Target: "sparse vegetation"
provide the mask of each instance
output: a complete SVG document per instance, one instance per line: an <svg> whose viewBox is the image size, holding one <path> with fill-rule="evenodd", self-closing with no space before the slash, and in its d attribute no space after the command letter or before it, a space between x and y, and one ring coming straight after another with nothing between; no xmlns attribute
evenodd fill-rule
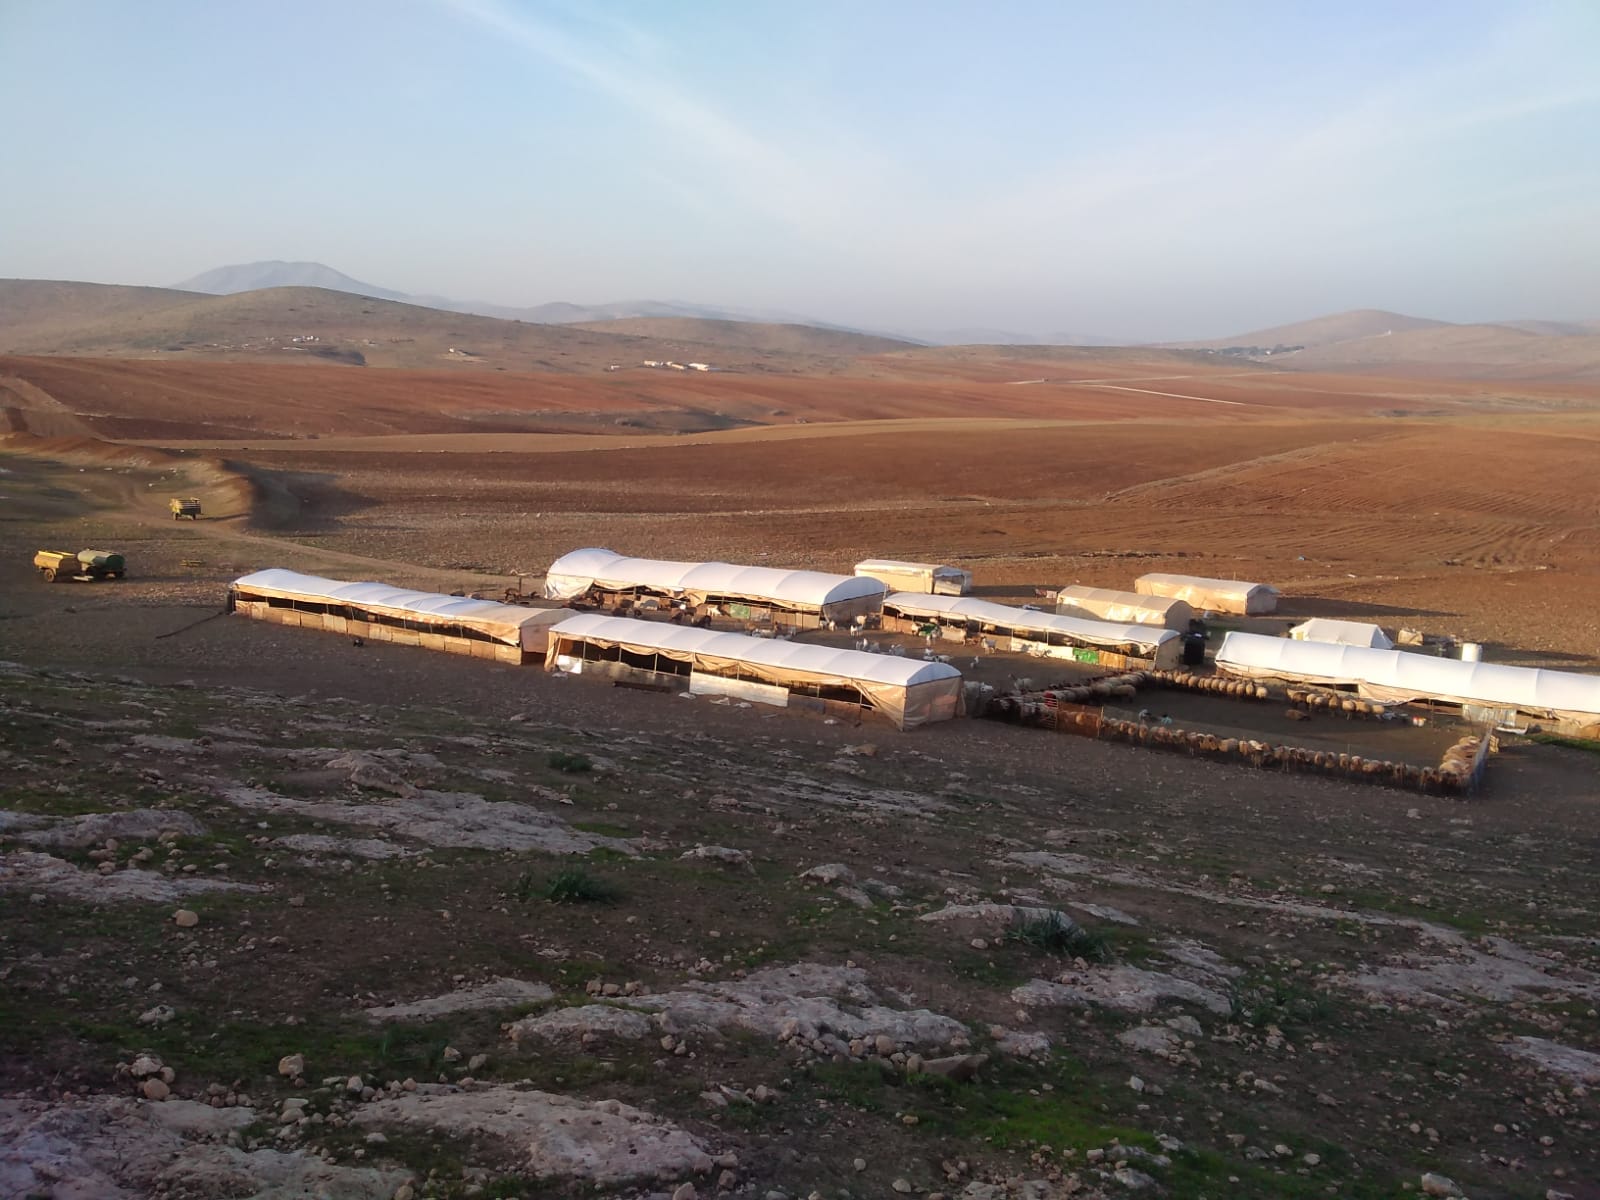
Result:
<svg viewBox="0 0 1600 1200"><path fill-rule="evenodd" d="M580 868L571 868L559 872L549 880L542 890L544 898L554 903L611 903L620 898L621 892L616 886Z"/></svg>
<svg viewBox="0 0 1600 1200"><path fill-rule="evenodd" d="M1106 962L1111 958L1110 946L1106 938L1097 931L1086 928L1060 913L1052 911L1044 915L1018 917L1006 931L1006 940L1046 953L1096 963Z"/></svg>
<svg viewBox="0 0 1600 1200"><path fill-rule="evenodd" d="M548 755L547 762L552 769L568 774L585 773L593 770L593 762L589 757L581 753L564 751L553 751Z"/></svg>

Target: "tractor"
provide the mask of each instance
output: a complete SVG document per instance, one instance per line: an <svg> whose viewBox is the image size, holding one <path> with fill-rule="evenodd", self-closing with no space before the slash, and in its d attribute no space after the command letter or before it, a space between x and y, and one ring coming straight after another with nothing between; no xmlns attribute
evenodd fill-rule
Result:
<svg viewBox="0 0 1600 1200"><path fill-rule="evenodd" d="M201 501L196 497L191 497L184 499L174 497L169 500L169 508L174 521L187 517L192 520L198 520L202 513Z"/></svg>
<svg viewBox="0 0 1600 1200"><path fill-rule="evenodd" d="M122 579L126 574L125 560L121 554L106 551L84 550L77 553L42 550L36 553L33 562L45 582L52 582L67 579L87 582L105 578Z"/></svg>

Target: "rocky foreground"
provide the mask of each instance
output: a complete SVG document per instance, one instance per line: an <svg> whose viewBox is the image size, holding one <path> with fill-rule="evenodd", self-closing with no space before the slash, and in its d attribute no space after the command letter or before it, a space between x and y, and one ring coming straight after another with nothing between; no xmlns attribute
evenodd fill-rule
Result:
<svg viewBox="0 0 1600 1200"><path fill-rule="evenodd" d="M547 710L503 721L406 705L142 683L5 665L0 682L0 1196L73 1197L753 1196L758 1197L1374 1196L1592 1196L1600 1169L1594 1088L1600 1084L1600 949L1594 905L1600 797L1552 795L1535 811L1509 790L1461 803L1177 760L997 728L995 748L762 713L696 730L692 705L664 699L660 728L574 728ZM1583 779L1582 759L1549 760Z"/></svg>

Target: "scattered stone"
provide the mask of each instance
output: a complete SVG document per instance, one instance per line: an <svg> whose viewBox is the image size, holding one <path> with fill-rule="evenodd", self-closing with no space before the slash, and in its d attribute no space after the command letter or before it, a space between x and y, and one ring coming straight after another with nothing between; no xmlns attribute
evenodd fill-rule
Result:
<svg viewBox="0 0 1600 1200"><path fill-rule="evenodd" d="M966 1082L972 1080L989 1061L989 1054L977 1053L925 1059L919 1063L921 1073L947 1078L957 1082Z"/></svg>
<svg viewBox="0 0 1600 1200"><path fill-rule="evenodd" d="M191 928L196 926L201 922L198 914L188 909L180 909L173 913L173 921L179 928Z"/></svg>
<svg viewBox="0 0 1600 1200"><path fill-rule="evenodd" d="M902 1177L897 1177L891 1184L892 1189L897 1193L904 1194L910 1194L913 1190L913 1186L909 1181Z"/></svg>
<svg viewBox="0 0 1600 1200"><path fill-rule="evenodd" d="M142 1024L153 1025L162 1025L174 1019L176 1015L175 1010L170 1006L164 1004L155 1006L140 1014L137 1021Z"/></svg>
<svg viewBox="0 0 1600 1200"><path fill-rule="evenodd" d="M475 1073L488 1064L489 1058L488 1054L484 1053L479 1053L474 1055L469 1059L467 1068L469 1072Z"/></svg>
<svg viewBox="0 0 1600 1200"><path fill-rule="evenodd" d="M671 1194L671 1200L697 1200L698 1193L694 1182L685 1182L677 1187Z"/></svg>
<svg viewBox="0 0 1600 1200"><path fill-rule="evenodd" d="M185 837L203 837L207 829L199 820L187 813L177 810L136 809L127 811L89 814L53 820L47 828L19 834L20 840L36 845L81 849L103 844L109 839L132 841L154 840L164 834Z"/></svg>
<svg viewBox="0 0 1600 1200"><path fill-rule="evenodd" d="M1078 926L1071 918L1057 909L994 903L953 905L919 916L920 921L935 923L955 923L998 933L1020 922L1057 921L1066 929L1074 929Z"/></svg>
<svg viewBox="0 0 1600 1200"><path fill-rule="evenodd" d="M303 1055L297 1053L281 1057L277 1068L280 1076L291 1079L303 1077L305 1069L305 1060Z"/></svg>
<svg viewBox="0 0 1600 1200"><path fill-rule="evenodd" d="M853 871L843 863L827 863L814 866L799 874L799 879L828 886L854 883L856 877Z"/></svg>
<svg viewBox="0 0 1600 1200"><path fill-rule="evenodd" d="M1178 1052L1182 1047L1181 1039L1171 1027L1145 1024L1122 1032L1117 1035L1118 1041L1134 1050L1164 1057Z"/></svg>
<svg viewBox="0 0 1600 1200"><path fill-rule="evenodd" d="M147 1078L141 1086L141 1091L146 1098L152 1101L165 1101L170 1094L170 1086L160 1078Z"/></svg>
<svg viewBox="0 0 1600 1200"><path fill-rule="evenodd" d="M697 845L696 847L679 855L681 860L694 860L716 862L724 865L740 867L750 870L754 869L749 855L746 851L720 846Z"/></svg>
<svg viewBox="0 0 1600 1200"><path fill-rule="evenodd" d="M142 1079L160 1074L163 1066L161 1059L152 1055L139 1055L129 1067L129 1074L136 1079Z"/></svg>
<svg viewBox="0 0 1600 1200"><path fill-rule="evenodd" d="M1444 1197L1463 1198L1464 1194L1457 1184L1449 1178L1441 1174L1429 1172L1422 1175L1420 1181L1420 1190L1424 1195L1436 1197Z"/></svg>

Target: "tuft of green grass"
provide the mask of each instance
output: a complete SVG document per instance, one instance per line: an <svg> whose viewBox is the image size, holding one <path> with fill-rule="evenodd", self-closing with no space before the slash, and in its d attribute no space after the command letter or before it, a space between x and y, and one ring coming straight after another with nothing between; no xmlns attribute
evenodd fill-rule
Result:
<svg viewBox="0 0 1600 1200"><path fill-rule="evenodd" d="M569 868L558 873L548 881L543 892L545 899L555 903L610 903L620 898L620 891L612 884L580 868Z"/></svg>
<svg viewBox="0 0 1600 1200"><path fill-rule="evenodd" d="M547 763L552 769L565 773L585 773L593 770L593 763L585 754L563 751L553 751L548 755Z"/></svg>
<svg viewBox="0 0 1600 1200"><path fill-rule="evenodd" d="M1080 925L1058 912L1051 912L1041 917L1019 917L1006 932L1007 940L1047 953L1094 962L1107 962L1111 957L1109 944L1103 934Z"/></svg>
<svg viewBox="0 0 1600 1200"><path fill-rule="evenodd" d="M1596 739L1545 733L1537 733L1532 735L1530 740L1538 744L1553 745L1600 754L1600 739Z"/></svg>

